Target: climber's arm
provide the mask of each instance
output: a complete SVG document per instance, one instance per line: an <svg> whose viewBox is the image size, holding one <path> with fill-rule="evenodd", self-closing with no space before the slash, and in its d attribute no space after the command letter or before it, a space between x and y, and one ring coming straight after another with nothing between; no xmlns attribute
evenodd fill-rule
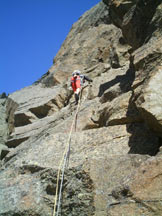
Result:
<svg viewBox="0 0 162 216"><path fill-rule="evenodd" d="M84 80L88 81L89 82L93 82L93 80L88 77L84 75Z"/></svg>

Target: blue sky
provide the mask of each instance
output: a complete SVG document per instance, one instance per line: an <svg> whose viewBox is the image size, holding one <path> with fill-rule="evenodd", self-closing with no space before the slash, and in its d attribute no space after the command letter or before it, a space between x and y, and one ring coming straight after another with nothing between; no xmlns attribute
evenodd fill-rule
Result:
<svg viewBox="0 0 162 216"><path fill-rule="evenodd" d="M20 89L31 84L41 77L45 73L46 73L52 64L54 57L57 53L71 28L73 23L77 21L81 15L99 2L101 0L0 0L0 93L5 92L8 94Z"/></svg>

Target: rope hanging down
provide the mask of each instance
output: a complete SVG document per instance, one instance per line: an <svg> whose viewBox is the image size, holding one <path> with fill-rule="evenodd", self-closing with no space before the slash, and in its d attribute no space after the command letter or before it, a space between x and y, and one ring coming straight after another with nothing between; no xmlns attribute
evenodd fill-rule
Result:
<svg viewBox="0 0 162 216"><path fill-rule="evenodd" d="M87 87L88 85L81 89L79 100L76 111L71 127L68 139L63 156L60 162L58 171L57 175L56 192L54 204L53 216L58 216L61 202L62 187L63 185L64 176L65 168L67 164L68 158L69 160L70 149L71 137L74 125L75 125L75 130L76 132L76 127L77 117L78 115L81 102L82 93L83 89ZM59 187L59 181L60 179L61 171L62 169L62 174L60 186L60 190ZM56 210L56 205L57 207L57 213ZM88 95L88 90L87 93ZM59 190L59 195L58 193Z"/></svg>

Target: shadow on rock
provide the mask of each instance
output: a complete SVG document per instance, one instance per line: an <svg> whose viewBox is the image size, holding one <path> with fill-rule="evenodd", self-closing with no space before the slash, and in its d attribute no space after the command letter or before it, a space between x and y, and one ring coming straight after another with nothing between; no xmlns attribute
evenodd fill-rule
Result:
<svg viewBox="0 0 162 216"><path fill-rule="evenodd" d="M120 88L122 93L127 92L131 90L131 86L135 78L135 72L133 64L133 58L134 57L130 56L130 63L129 68L126 73L127 74L116 76L116 78L112 80L100 85L98 96L99 97L101 97L104 93L107 90L118 83L119 83Z"/></svg>
<svg viewBox="0 0 162 216"><path fill-rule="evenodd" d="M134 114L138 117L131 122L133 123L127 124L127 132L131 134L128 145L129 145L130 149L129 154L147 154L151 156L153 156L157 154L161 145L160 143L161 143L159 136L153 130L145 121L143 116L141 114L137 108L135 103L136 97L135 97L133 89L132 90L132 95L129 101L127 113L127 117L129 118L132 114Z"/></svg>
<svg viewBox="0 0 162 216"><path fill-rule="evenodd" d="M131 134L129 140L128 144L130 148L129 154L147 154L152 156L156 155L159 150L160 145L160 141L158 135L154 133L152 129L146 124L144 120L136 106L135 102L136 98L135 99L134 91L132 88L132 83L134 82L135 76L135 70L134 66L133 61L134 60L132 56L130 56L130 63L129 68L126 73L125 75L119 76L118 76L114 79L101 85L100 87L98 96L101 97L105 92L106 91L114 85L118 83L119 83L120 88L122 93L125 93L129 91L132 91L132 95L129 101L126 116L127 119L129 119L129 124L125 125L127 126L127 132Z"/></svg>
<svg viewBox="0 0 162 216"><path fill-rule="evenodd" d="M127 131L132 134L131 135L129 141L129 145L130 149L129 154L147 154L151 156L152 156L156 155L159 149L159 138L151 131L150 130L145 123L132 123L127 125Z"/></svg>

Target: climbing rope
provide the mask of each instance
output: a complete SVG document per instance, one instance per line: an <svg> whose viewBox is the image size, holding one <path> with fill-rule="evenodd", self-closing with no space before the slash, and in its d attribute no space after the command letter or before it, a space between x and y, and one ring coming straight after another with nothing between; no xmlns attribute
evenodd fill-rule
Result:
<svg viewBox="0 0 162 216"><path fill-rule="evenodd" d="M58 171L57 176L56 188L56 192L54 204L53 216L58 216L61 202L61 198L63 182L64 178L65 169L67 162L68 159L69 161L70 149L71 137L74 125L75 125L75 132L76 130L77 118L79 111L81 103L82 92L84 88L86 88L88 85L84 87L81 90L77 107L72 124L71 125L70 131L68 139L63 156L60 162ZM59 188L59 183L61 172L62 169L62 174L60 186L60 191ZM88 94L88 91L87 90L87 94L85 98L85 100ZM56 205L57 207L57 213L56 210ZM59 195L58 193L59 190Z"/></svg>

